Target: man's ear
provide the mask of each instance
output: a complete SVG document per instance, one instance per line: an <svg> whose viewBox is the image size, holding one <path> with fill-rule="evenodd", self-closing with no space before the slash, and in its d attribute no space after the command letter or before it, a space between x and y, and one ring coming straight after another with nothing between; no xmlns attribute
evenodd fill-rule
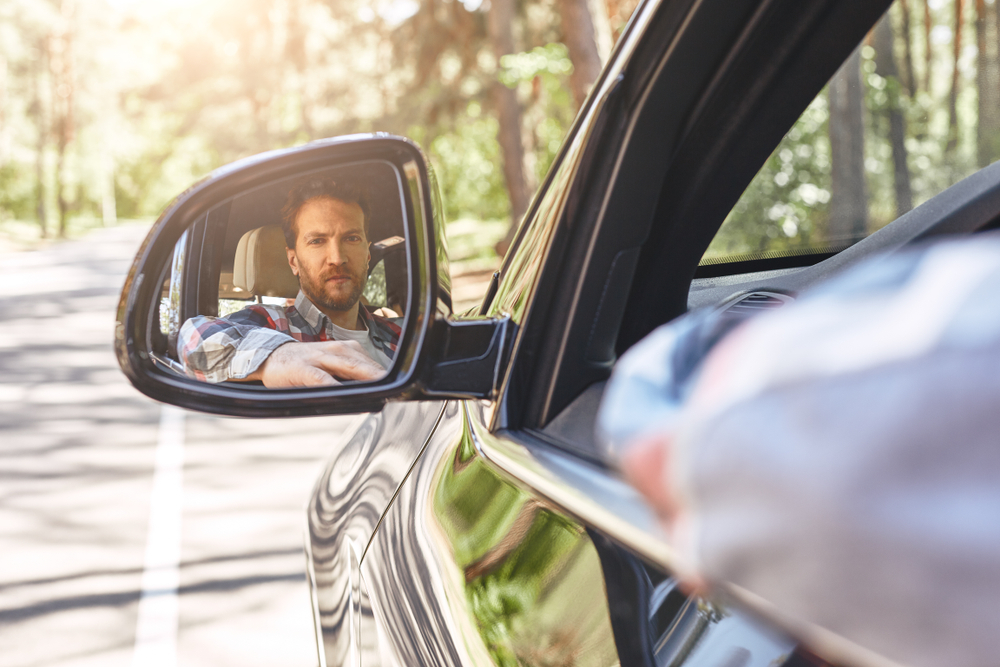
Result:
<svg viewBox="0 0 1000 667"><path fill-rule="evenodd" d="M297 255L296 257L295 249L286 247L286 251L288 262L293 274L298 277L299 271L297 265Z"/></svg>

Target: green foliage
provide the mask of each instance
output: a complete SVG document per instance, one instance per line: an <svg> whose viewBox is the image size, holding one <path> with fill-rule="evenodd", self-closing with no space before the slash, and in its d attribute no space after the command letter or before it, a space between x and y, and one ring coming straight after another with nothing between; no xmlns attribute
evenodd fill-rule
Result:
<svg viewBox="0 0 1000 667"><path fill-rule="evenodd" d="M557 77L570 74L573 69L566 46L560 43L551 43L546 45L537 47L530 51L505 55L500 58L501 70L499 75L500 81L510 88L516 88L520 83L533 80L536 76L547 75Z"/></svg>
<svg viewBox="0 0 1000 667"><path fill-rule="evenodd" d="M380 261L371 271L368 278L363 295L369 305L379 307L383 307L388 305L384 262Z"/></svg>
<svg viewBox="0 0 1000 667"><path fill-rule="evenodd" d="M929 6L934 26L927 44L921 16L911 11L910 25L904 27L898 2L890 11L894 41L892 57L899 72L906 71L902 58L908 42L912 54L915 93L911 94L899 76L887 76L876 67L876 52L868 38L861 47L860 77L864 88L864 164L868 233L876 231L904 212L896 200L895 163L889 116L896 112L905 126L902 145L913 203L916 207L978 169L977 132L985 135L981 142L987 147L1000 143L1000 122L992 118L979 118L979 95L1000 100L1000 78L985 77L985 90L978 90L977 68L1000 72L1000 53L987 42L987 54L976 53L975 7L966 2L962 25L964 46L956 69L953 53L955 0L943 0ZM784 254L836 250L825 246L832 195L829 94L826 89L818 95L772 153L729 214L703 258L703 263L729 261L767 253ZM953 86L956 92L954 125L949 111ZM989 13L997 10L992 3L981 7ZM993 21L992 13L983 20Z"/></svg>
<svg viewBox="0 0 1000 667"><path fill-rule="evenodd" d="M428 151L440 176L447 219L471 218L483 220L500 220L508 218L510 206L502 170L502 157L497 139L498 123L483 100L474 99L452 118L450 125L431 140ZM573 119L575 111L567 82L568 75L572 70L566 47L560 43L550 43L525 52L503 56L500 62L501 68L497 75L502 83L517 90L523 107L524 127L529 149L526 159L535 183L542 179L550 166ZM408 134L420 141L428 134L425 127L409 127ZM484 243L480 251L489 247Z"/></svg>
<svg viewBox="0 0 1000 667"><path fill-rule="evenodd" d="M527 494L502 479L476 455L470 432L464 429L454 457L449 457L439 473L434 491L433 512L466 579L466 597L484 642L495 664L514 666L522 663L517 654L518 636L527 627L536 628L545 591L560 574L565 575L564 567L574 552L585 546L585 534L577 524L536 504Z"/></svg>
<svg viewBox="0 0 1000 667"><path fill-rule="evenodd" d="M35 193L35 184L31 173L20 165L9 163L0 167L0 222L7 218L13 218L28 219L34 217Z"/></svg>
<svg viewBox="0 0 1000 667"><path fill-rule="evenodd" d="M705 255L705 260L770 251L786 251L799 246L808 246L818 243L825 221L830 199L830 145L828 135L829 113L826 96L821 94L810 105L772 154L729 215Z"/></svg>
<svg viewBox="0 0 1000 667"><path fill-rule="evenodd" d="M479 102L470 102L464 115L456 118L451 131L437 136L429 145L429 153L440 179L446 218L450 220L471 216L483 219L505 218L508 214L509 204L500 165L500 149L497 141L498 123L494 117L485 115Z"/></svg>
<svg viewBox="0 0 1000 667"><path fill-rule="evenodd" d="M0 64L9 64L7 99L3 110L5 136L13 138L13 150L0 155L0 218L33 218L37 202L36 156L42 152L42 189L50 230L58 213L55 190L62 186L73 215L99 215L106 188L112 187L118 217L155 216L180 192L215 168L250 154L352 132L385 131L408 135L424 145L439 174L448 219L500 221L510 217L491 89L499 79L519 92L529 188L544 176L576 111L566 87L571 66L555 7L545 2L519 9L525 20L518 34L525 50L497 62L486 32L487 5L418 2L406 10L351 0L208 0L195 4L116 2L109 6L101 0L78 0L68 22L59 16L59 3L12 0L0 7ZM56 109L66 90L70 92L73 120L62 171L57 170ZM62 86L59 65L45 47L60 30L71 36L72 80ZM472 258L488 254L497 234L468 235L482 243L464 254Z"/></svg>
<svg viewBox="0 0 1000 667"><path fill-rule="evenodd" d="M513 639L526 617L536 612L545 587L560 570L560 566L572 550L580 545L582 538L582 530L564 518L547 510L538 510L527 533L496 569L476 578L467 584L466 592L470 607L478 623L481 635L496 664L513 667L522 663L516 651L517 642Z"/></svg>
<svg viewBox="0 0 1000 667"><path fill-rule="evenodd" d="M574 118L576 111L569 87L568 78L573 69L565 44L554 42L522 53L506 55L501 58L500 80L507 86L518 90L520 99L524 100L523 124L531 149L526 158L535 181L541 182L549 169Z"/></svg>

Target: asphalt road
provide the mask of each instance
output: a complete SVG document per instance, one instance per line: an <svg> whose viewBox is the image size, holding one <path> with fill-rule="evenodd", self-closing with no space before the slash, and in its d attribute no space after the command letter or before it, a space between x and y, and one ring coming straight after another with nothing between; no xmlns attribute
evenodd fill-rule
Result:
<svg viewBox="0 0 1000 667"><path fill-rule="evenodd" d="M111 348L114 310L124 274L145 231L139 226L121 226L35 252L0 253L0 666L235 665L315 666L317 662L303 566L304 505L324 460L354 416L289 420L234 420L165 408L135 392L119 372ZM145 589L143 620L139 620L140 598ZM145 627L137 650L137 623Z"/></svg>

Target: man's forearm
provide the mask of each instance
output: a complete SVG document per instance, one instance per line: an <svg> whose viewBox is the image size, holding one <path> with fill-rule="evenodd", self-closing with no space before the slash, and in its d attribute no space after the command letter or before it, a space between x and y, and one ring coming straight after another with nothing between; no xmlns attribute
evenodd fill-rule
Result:
<svg viewBox="0 0 1000 667"><path fill-rule="evenodd" d="M268 328L233 323L225 319L199 316L186 321L182 328L178 341L178 357L188 373L194 377L209 382L260 380L253 376L272 352L279 347L295 340L291 336Z"/></svg>

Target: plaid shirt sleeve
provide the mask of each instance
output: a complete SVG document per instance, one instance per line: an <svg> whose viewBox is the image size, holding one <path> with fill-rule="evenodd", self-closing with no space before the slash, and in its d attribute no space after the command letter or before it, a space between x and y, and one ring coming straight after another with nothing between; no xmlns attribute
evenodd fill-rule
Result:
<svg viewBox="0 0 1000 667"><path fill-rule="evenodd" d="M286 343L295 341L294 337L275 329L275 319L259 306L250 306L226 318L197 316L186 321L180 330L177 346L178 358L190 376L200 380L214 383L230 380L242 380L258 369L274 349Z"/></svg>

